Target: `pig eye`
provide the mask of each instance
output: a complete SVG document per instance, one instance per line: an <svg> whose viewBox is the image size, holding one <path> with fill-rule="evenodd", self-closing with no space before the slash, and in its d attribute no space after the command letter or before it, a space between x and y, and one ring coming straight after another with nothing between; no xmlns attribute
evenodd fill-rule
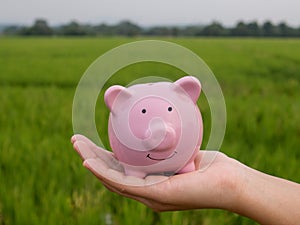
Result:
<svg viewBox="0 0 300 225"><path fill-rule="evenodd" d="M174 109L172 107L168 107L168 111L170 112Z"/></svg>
<svg viewBox="0 0 300 225"><path fill-rule="evenodd" d="M146 109L142 109L141 113L142 112L144 115L146 113Z"/></svg>

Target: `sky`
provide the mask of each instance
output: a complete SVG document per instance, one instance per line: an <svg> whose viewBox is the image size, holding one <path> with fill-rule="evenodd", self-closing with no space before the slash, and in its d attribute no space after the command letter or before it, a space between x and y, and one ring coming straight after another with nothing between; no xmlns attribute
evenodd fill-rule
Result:
<svg viewBox="0 0 300 225"><path fill-rule="evenodd" d="M199 0L72 0L0 0L0 24L13 24L28 25L33 24L34 20L38 18L46 19L50 25L58 25L65 24L73 20L83 23L99 24L100 23L114 24L124 20L129 20L141 26L168 25L195 25L199 24L204 25L212 22L217 21L227 26L233 26L239 21L249 22L254 21L262 23L268 20L276 24L283 21L292 26L300 27L300 0Z"/></svg>

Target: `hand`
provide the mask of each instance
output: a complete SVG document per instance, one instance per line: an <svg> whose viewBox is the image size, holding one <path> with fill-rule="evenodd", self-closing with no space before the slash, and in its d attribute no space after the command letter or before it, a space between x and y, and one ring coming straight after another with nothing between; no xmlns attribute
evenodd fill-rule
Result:
<svg viewBox="0 0 300 225"><path fill-rule="evenodd" d="M211 208L230 208L237 195L236 189L237 173L240 163L219 152L211 151L199 151L195 161L197 170L193 172L168 177L162 176L148 176L143 179L130 176L125 176L123 169L118 160L114 157L113 153L101 148L97 146L87 138L81 135L74 135L71 140L75 149L79 154L84 162L83 165L93 173L103 184L109 190L124 196L134 199L143 203L156 211L184 210L188 209ZM205 164L202 159L210 159L215 157L211 164L204 170L200 172L200 166Z"/></svg>
<svg viewBox="0 0 300 225"><path fill-rule="evenodd" d="M97 146L87 138L81 135L73 135L72 140L75 149L84 161L83 165L88 169L110 190L121 195L134 199L143 203L156 211L184 210L191 209L214 208L225 209L248 217L262 224L298 224L300 219L300 184L299 184L263 173L253 169L219 152L209 151L199 151L195 161L197 170L193 172L168 177L160 176L148 176L143 179L125 175L121 165L112 153Z"/></svg>

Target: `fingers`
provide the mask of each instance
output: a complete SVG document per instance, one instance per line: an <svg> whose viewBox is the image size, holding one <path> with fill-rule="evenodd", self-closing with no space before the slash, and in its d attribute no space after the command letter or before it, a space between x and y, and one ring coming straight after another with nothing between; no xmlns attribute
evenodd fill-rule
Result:
<svg viewBox="0 0 300 225"><path fill-rule="evenodd" d="M85 142L81 141L78 141L74 142L73 146L74 148L80 156L83 161L90 158L96 158L97 156L94 151L90 148L89 147Z"/></svg>
<svg viewBox="0 0 300 225"><path fill-rule="evenodd" d="M93 142L86 137L80 134L76 134L72 136L71 139L72 144L73 144L77 141L82 141L88 144L90 147L95 146L96 146Z"/></svg>
<svg viewBox="0 0 300 225"><path fill-rule="evenodd" d="M71 141L75 150L79 153L83 160L85 160L89 158L93 158L100 157L106 160L110 160L113 155L113 153L102 148L98 146L85 136L78 134L72 136Z"/></svg>
<svg viewBox="0 0 300 225"><path fill-rule="evenodd" d="M119 171L114 169L109 166L106 162L99 158L92 158L84 161L84 166L89 170L103 183L111 190L119 194L129 196L135 196L141 198L150 198L154 196L163 195L164 189L163 187L167 187L163 183L168 184L169 177L161 176L148 176L144 179L132 176L126 176L123 171ZM162 189L157 186L162 183Z"/></svg>
<svg viewBox="0 0 300 225"><path fill-rule="evenodd" d="M84 136L79 134L76 134L71 137L71 141L73 145L77 142L82 142L86 143L87 147L88 147L92 150L97 154L97 150L101 149L103 149L99 147L89 139L88 138Z"/></svg>
<svg viewBox="0 0 300 225"><path fill-rule="evenodd" d="M78 153L82 159L83 160L90 158L94 158L97 156L94 150L95 146L95 144L89 140L89 139L82 135L78 134L71 136L71 142L73 145L73 147Z"/></svg>
<svg viewBox="0 0 300 225"><path fill-rule="evenodd" d="M127 176L125 175L123 170L120 171L118 166L116 170L116 168L112 167L112 165L107 163L108 162L100 158L93 158L85 160L83 165L102 181L106 181L106 183L114 183L115 186L117 186L121 187L121 183L123 185L140 186L144 186L144 180L140 178L132 176ZM113 166L117 166L116 162L115 164L114 162Z"/></svg>

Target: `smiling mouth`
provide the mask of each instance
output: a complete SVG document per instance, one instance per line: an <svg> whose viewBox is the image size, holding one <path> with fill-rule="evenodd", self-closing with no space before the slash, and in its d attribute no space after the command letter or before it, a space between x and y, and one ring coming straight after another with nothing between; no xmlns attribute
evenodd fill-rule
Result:
<svg viewBox="0 0 300 225"><path fill-rule="evenodd" d="M174 150L173 154L166 158L154 158L150 156L150 152L146 157L152 160L159 161L161 161L172 158L173 156L177 154L176 150L175 152Z"/></svg>

